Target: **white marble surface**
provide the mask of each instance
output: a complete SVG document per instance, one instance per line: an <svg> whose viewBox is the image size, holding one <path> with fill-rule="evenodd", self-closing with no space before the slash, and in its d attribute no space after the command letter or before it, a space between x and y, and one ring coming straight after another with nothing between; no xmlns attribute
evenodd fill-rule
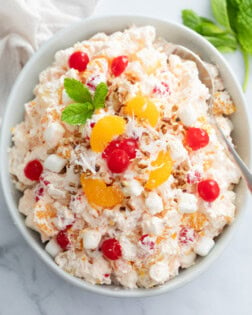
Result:
<svg viewBox="0 0 252 315"><path fill-rule="evenodd" d="M154 314L163 315L238 315L252 315L252 301L251 297L252 287L252 239L251 235L252 213L252 204L250 200L241 224L231 243L219 259L212 265L210 269L193 282L171 293L157 297L142 299L119 299L100 296L85 292L65 282L51 271L47 267L28 246L14 225L9 215L1 193L0 195L0 315L14 315L18 314L33 315L62 315L75 314L94 315L99 314L114 315L139 314L150 315ZM176 1L166 0L129 0L125 1L113 0L102 0L96 10L95 15L112 14L142 14L160 17L180 22L180 11L184 8L192 8L205 16L210 16L209 0L182 0ZM243 67L241 57L238 53L226 57L241 81ZM246 96L249 104L252 99L252 76ZM252 110L250 106L250 115L252 114Z"/></svg>

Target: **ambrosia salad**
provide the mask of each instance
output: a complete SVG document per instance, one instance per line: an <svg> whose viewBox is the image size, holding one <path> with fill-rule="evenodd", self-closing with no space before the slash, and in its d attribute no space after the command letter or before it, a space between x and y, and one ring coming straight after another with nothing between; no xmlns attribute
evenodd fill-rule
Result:
<svg viewBox="0 0 252 315"><path fill-rule="evenodd" d="M25 104L25 120L13 128L13 145L10 151L10 171L17 188L23 192L19 205L19 211L26 216L25 224L40 234L46 250L63 270L94 284L119 285L129 288L143 287L147 288L161 284L176 276L182 268L187 268L195 263L197 255L206 256L215 244L214 240L235 217L235 200L234 185L239 182L240 174L220 143L207 113L208 90L199 79L196 64L171 53L174 46L157 37L153 26L131 28L108 35L100 33L69 48L56 52L53 64L40 74L39 83L34 90L35 98ZM215 82L214 113L226 136L230 138L233 123L226 117L235 111L235 107L226 90L215 66L207 64Z"/></svg>

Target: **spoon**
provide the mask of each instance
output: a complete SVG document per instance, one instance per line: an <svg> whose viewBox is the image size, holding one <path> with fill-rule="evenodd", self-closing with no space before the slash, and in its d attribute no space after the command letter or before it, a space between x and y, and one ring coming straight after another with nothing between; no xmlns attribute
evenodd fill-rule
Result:
<svg viewBox="0 0 252 315"><path fill-rule="evenodd" d="M194 53L190 50L180 45L176 45L172 53L177 55L183 59L192 61L196 63L199 73L199 77L201 81L209 90L210 97L207 102L208 102L209 113L212 120L216 128L215 128L217 132L220 137L224 142L231 156L235 162L239 169L242 175L246 182L251 193L252 191L252 174L237 152L234 147L226 137L221 129L218 124L213 113L213 100L214 84L212 78L203 61Z"/></svg>

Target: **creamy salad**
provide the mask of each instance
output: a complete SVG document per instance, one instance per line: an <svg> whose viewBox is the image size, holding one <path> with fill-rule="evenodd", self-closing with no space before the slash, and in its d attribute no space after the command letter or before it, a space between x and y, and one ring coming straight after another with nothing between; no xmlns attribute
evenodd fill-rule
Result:
<svg viewBox="0 0 252 315"><path fill-rule="evenodd" d="M10 151L10 171L17 188L24 193L19 202L19 211L26 217L25 222L28 227L38 232L47 252L51 255L60 268L73 275L94 284L118 285L129 288L147 288L162 284L174 277L183 269L194 265L197 255L206 257L215 244L215 239L235 217L235 198L234 185L239 182L240 174L220 143L209 117L207 103L209 92L206 86L200 81L196 64L171 53L175 46L156 36L155 28L151 26L130 28L110 35L101 33L56 53L53 64L40 74L38 83L34 90L35 98L25 104L25 120L13 128L13 145ZM232 123L227 116L235 112L235 107L214 65L206 64L215 82L214 113L225 135L231 140Z"/></svg>

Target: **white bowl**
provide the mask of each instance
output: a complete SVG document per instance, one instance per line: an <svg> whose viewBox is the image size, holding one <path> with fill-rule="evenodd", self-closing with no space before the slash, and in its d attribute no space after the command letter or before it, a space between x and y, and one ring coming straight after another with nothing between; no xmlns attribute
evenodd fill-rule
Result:
<svg viewBox="0 0 252 315"><path fill-rule="evenodd" d="M38 234L26 227L24 223L24 217L18 211L17 205L20 195L12 184L8 169L8 148L11 144L11 136L10 129L23 119L24 109L23 104L32 98L32 91L38 80L39 73L52 63L55 52L73 45L75 42L86 39L98 32L105 32L110 33L127 28L133 24L138 26L145 25L152 25L156 27L157 33L168 41L186 46L196 52L205 60L217 65L227 88L237 106L237 111L232 118L235 127L233 135L238 151L245 162L250 163L250 139L248 115L243 94L240 87L233 73L219 52L205 40L194 32L180 25L162 20L147 17L135 16L104 16L106 17L89 18L58 33L35 54L26 65L20 74L13 88L9 98L2 127L0 158L2 187L11 214L15 223L29 244L47 265L63 278L83 289L106 295L121 297L139 297L155 295L167 292L185 284L193 279L205 270L221 253L227 245L239 222L245 208L246 194L245 184L241 182L237 187L237 214L235 222L224 230L218 239L215 246L208 256L204 258L198 258L196 264L188 269L181 271L179 275L164 285L149 289L138 289L130 290L119 287L93 285L83 280L74 277L60 269L44 249Z"/></svg>

